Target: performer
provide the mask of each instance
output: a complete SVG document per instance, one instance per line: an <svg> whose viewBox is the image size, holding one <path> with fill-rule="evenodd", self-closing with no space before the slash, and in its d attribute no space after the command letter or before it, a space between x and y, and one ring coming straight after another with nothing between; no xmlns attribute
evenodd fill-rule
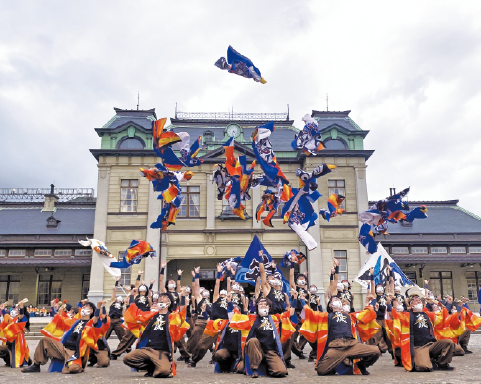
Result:
<svg viewBox="0 0 481 384"><path fill-rule="evenodd" d="M69 319L68 316L63 316L63 307L56 315L51 323L55 329L66 330L60 341L50 337L45 337L41 339L35 351L33 363L30 367L21 370L25 373L33 373L40 372L40 365L46 364L49 358L54 360L58 360L59 365L54 363L51 367L51 371L60 371L66 374L73 374L83 372L88 360L89 352L89 348L98 349L97 344L98 339L106 332L110 325L108 316L106 317L107 323L99 322L100 311L101 307L105 305L105 302L99 301L96 308L92 302L88 302L81 308L80 320ZM54 335L55 331L50 334Z"/></svg>
<svg viewBox="0 0 481 384"><path fill-rule="evenodd" d="M0 345L0 357L5 361L5 365L13 368L17 368L22 366L31 364L30 353L25 337L25 329L29 330L29 316L27 310L26 312L23 304L29 300L25 299L11 308L10 312L5 311L5 304L0 304L0 340L4 341L4 345Z"/></svg>
<svg viewBox="0 0 481 384"><path fill-rule="evenodd" d="M113 330L117 336L119 341L121 341L125 333L125 329L122 326L121 319L125 311L124 300L121 295L117 296L117 290L121 276L117 276L115 284L111 298L111 304L109 310L109 316L111 321L109 329L105 335L105 339L108 340Z"/></svg>
<svg viewBox="0 0 481 384"><path fill-rule="evenodd" d="M350 304L348 300L341 301L338 297L332 296L329 306L333 312L315 312L305 305L305 320L300 332L311 342L317 341L318 345L316 370L319 376L335 374L337 367L347 359L353 362L353 370L365 375L370 375L366 368L377 362L380 355L379 349L375 346L366 345L361 343L368 339L372 333L376 332L379 326L375 321L376 314L372 306L368 305L363 311L350 313ZM356 340L358 332L361 340Z"/></svg>
<svg viewBox="0 0 481 384"><path fill-rule="evenodd" d="M270 310L273 306L271 302L268 298L260 298L257 302L257 315L247 337L244 350L244 364L246 368L251 370L251 377L256 379L259 375L258 370L261 363L265 363L269 375L275 377L285 377L288 373L284 362L281 343L279 334L272 318L269 314Z"/></svg>
<svg viewBox="0 0 481 384"><path fill-rule="evenodd" d="M402 361L406 370L425 371L432 371L434 363L440 370L455 370L450 365L455 347L453 341L449 339L436 340L431 319L424 311L424 306L419 295L412 295L409 299L410 312L399 313L393 312L393 320L400 320L401 328L400 336L401 340L409 339L411 343L401 342Z"/></svg>
<svg viewBox="0 0 481 384"><path fill-rule="evenodd" d="M376 297L376 302L374 305L376 309L376 321L381 327L377 333L372 338L368 340L368 344L378 346L381 353L389 352L394 360L394 356L392 350L392 346L387 334L385 326L385 317L388 301L392 298L385 293L385 289L383 285L379 284L375 286L374 281L374 268L370 268L371 290L371 294ZM388 270L388 275L390 278L390 284L391 288L388 292L394 292L394 279L392 273L392 269L388 264L387 268Z"/></svg>
<svg viewBox="0 0 481 384"><path fill-rule="evenodd" d="M97 345L98 349L97 350L93 348L89 348L89 357L88 362L89 360L88 366L91 367L95 365L99 368L105 368L110 366L110 349L106 338L107 337L103 336L97 340ZM107 321L106 310L104 305L102 308L102 312L100 318L104 325ZM110 326L108 330L112 329Z"/></svg>
<svg viewBox="0 0 481 384"><path fill-rule="evenodd" d="M210 317L212 304L209 300L210 296L210 291L200 287L199 281L200 271L200 267L196 267L194 271L193 296L194 300L193 304L195 311L194 315L196 318L194 324L194 328L188 341L186 347L188 353L192 354L194 350L198 345L202 337L208 321Z"/></svg>
<svg viewBox="0 0 481 384"><path fill-rule="evenodd" d="M216 320L227 320L223 324L224 328L227 323L228 317L228 307L233 311L233 306L227 294L227 290L220 290L220 280L222 277L222 267L219 263L217 266L217 276L214 290L213 303L211 307L210 322L212 323ZM215 342L217 338L217 334L214 334L206 332L208 324L206 324L206 328L196 347L193 350L191 358L191 363L187 366L193 369L196 365L205 355L207 351ZM216 330L219 331L223 331L223 327Z"/></svg>
<svg viewBox="0 0 481 384"><path fill-rule="evenodd" d="M287 305L289 302L289 297L282 290L283 282L271 274L267 276L264 265L261 261L259 264L260 274L260 279L262 286L263 297L269 299L270 314L274 315L283 314L287 309ZM291 362L291 354L293 339L287 339L282 345L283 358L286 366L286 368L294 369L295 367ZM259 250L259 255L262 261L263 252ZM255 297L260 298L259 293ZM256 303L256 315L257 313L257 301ZM291 268L293 268L293 264L291 264Z"/></svg>
<svg viewBox="0 0 481 384"><path fill-rule="evenodd" d="M303 349L308 341L298 332L302 325L301 313L303 305L301 303L299 299L297 302L297 307L295 308L295 312L298 319L298 322L296 326L296 332L293 334L291 342L292 342L291 351L302 360L306 358L303 353ZM308 289L307 270L305 274L299 274L296 283L294 277L294 263L290 263L290 286L295 288L298 293L299 297L308 297ZM288 368L293 368L293 364L289 364ZM299 336L299 342L296 340ZM287 360L286 363L287 366Z"/></svg>
<svg viewBox="0 0 481 384"><path fill-rule="evenodd" d="M175 364L172 359L173 355L173 343L181 338L189 326L185 321L185 311L183 311L185 305L185 301L180 303L179 311L171 312L172 306L171 295L165 292L159 293L159 301L147 312L142 311L134 304L129 307L126 313L126 322L135 327L140 324L145 327L144 331L141 333L139 341L139 348L129 353L124 357L123 362L130 367L139 370L147 370L146 377L163 378L170 377L175 374ZM139 330L135 331L132 327L139 337ZM186 292L182 292L183 299Z"/></svg>
<svg viewBox="0 0 481 384"><path fill-rule="evenodd" d="M140 283L142 275L145 271L139 271L137 278L135 282L134 288L131 289L129 297L129 304L135 304L142 311L150 311L151 299L149 296L149 289L144 282ZM137 339L132 332L126 330L116 350L112 351L110 356L112 360L117 360L118 356L119 356L125 352L129 352L132 346Z"/></svg>
<svg viewBox="0 0 481 384"><path fill-rule="evenodd" d="M177 282L172 279L168 280L166 287L164 284L164 274L167 264L165 261L161 263L161 270L159 280L159 292L167 292L171 295L172 299L172 311L176 310L179 303L180 298L179 294L176 290L177 288L180 292L181 286L182 270L178 270ZM178 361L185 361L185 363L190 363L190 354L186 351L185 346L185 342L184 338L180 338L179 340L175 342L175 348L179 349L181 355Z"/></svg>

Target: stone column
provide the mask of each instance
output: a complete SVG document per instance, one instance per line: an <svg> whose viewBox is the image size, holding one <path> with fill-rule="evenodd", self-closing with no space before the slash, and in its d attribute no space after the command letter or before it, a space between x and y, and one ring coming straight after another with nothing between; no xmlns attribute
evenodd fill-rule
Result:
<svg viewBox="0 0 481 384"><path fill-rule="evenodd" d="M156 252L156 258L146 258L144 267L145 271L144 275L146 283L150 281L150 279L155 279L158 283L159 275L160 261L161 257L160 250L160 229L154 229L150 228L150 224L156 220L161 211L162 201L157 199L158 193L153 191L151 184L149 182L149 189L147 225L146 241L151 244Z"/></svg>
<svg viewBox="0 0 481 384"><path fill-rule="evenodd" d="M216 191L217 189L215 185L212 181L212 174L206 173L206 181L207 185L206 192L206 200L207 198L206 205L207 209L206 216L206 229L215 229L215 213Z"/></svg>
<svg viewBox="0 0 481 384"><path fill-rule="evenodd" d="M356 193L356 200L357 212L362 212L368 210L368 199L366 177L366 165L361 165L363 166L355 167ZM360 267L361 269L368 258L368 254L366 248L360 243L358 243L359 247L359 252ZM362 299L362 303L364 303L367 295L367 291L363 286L361 289ZM362 226L362 222L358 222L358 230Z"/></svg>
<svg viewBox="0 0 481 384"><path fill-rule="evenodd" d="M253 206L252 213L252 227L256 229L260 229L262 227L261 222L261 221L257 222L256 219L256 209L259 204L260 204L261 200L261 186L259 186L259 187L251 189L252 199L252 208Z"/></svg>
<svg viewBox="0 0 481 384"><path fill-rule="evenodd" d="M308 231L313 237L318 244L318 247L311 251L308 251L307 267L308 269L308 278L309 284L315 284L318 288L318 293L321 298L321 303L325 309L324 298L325 291L323 283L323 272L321 252L321 244L320 229L318 221L316 221L316 224L311 227ZM319 204L317 200L316 202L312 204L315 212L319 212Z"/></svg>
<svg viewBox="0 0 481 384"><path fill-rule="evenodd" d="M94 238L103 242L106 243L107 238L107 217L109 190L110 172L110 166L100 166L99 164L97 194L97 198L94 227ZM96 303L96 302L104 299L104 276L105 270L102 262L93 250L90 278L90 286L88 295L89 301ZM112 285L114 284L114 280L112 280Z"/></svg>

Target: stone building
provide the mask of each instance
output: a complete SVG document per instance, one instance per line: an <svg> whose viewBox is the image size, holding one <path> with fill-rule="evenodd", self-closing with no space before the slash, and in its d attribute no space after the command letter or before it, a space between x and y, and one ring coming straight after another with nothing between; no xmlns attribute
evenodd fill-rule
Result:
<svg viewBox="0 0 481 384"><path fill-rule="evenodd" d="M32 189L26 188L0 189L0 302L11 301L15 302L27 297L31 305L42 307L49 307L50 301L56 298L75 304L81 297L86 299L89 288L91 261L91 250L83 247L78 242L79 238L84 240L86 236L93 237L95 210L94 189L62 189L52 187L48 189Z"/></svg>
<svg viewBox="0 0 481 384"><path fill-rule="evenodd" d="M154 110L123 110L115 108L115 116L101 128L95 130L101 138L100 149L90 149L98 162L98 190L94 237L105 242L111 253L121 255L133 239L143 239L152 244L161 258L150 259L123 272L124 283L135 280L138 270L145 270L145 280L158 279L160 259L169 261L167 275L175 278L177 269L184 270L182 284L191 284L190 272L196 265L201 267L201 284L213 288L215 264L231 257L244 255L254 235L258 236L273 258L281 259L285 252L293 248L306 252L305 247L279 216L273 220L274 228L269 228L255 221L255 209L261 198L261 188L251 190L252 200L246 202L247 220L243 221L232 215L226 201L217 201L217 190L212 181L213 164L224 162L224 151L221 145L231 136L235 136L235 154L246 154L249 162L255 159L251 147L251 135L256 126L274 120L276 129L270 138L280 166L294 188L299 185L294 172L300 167L309 171L321 163L336 164L337 168L330 174L319 179L319 192L324 196L314 205L316 211L327 205L329 193L337 192L345 196L346 215L332 219L330 223L320 220L309 230L320 246L308 254L308 261L301 266L301 271L308 269L310 282L316 284L322 294L329 283L328 272L334 256L340 259L342 276L352 280L367 256L357 241L358 229L357 211L367 209L366 162L374 151L364 149L363 140L369 131L362 130L349 116L349 112L329 112L313 111L312 116L318 120L326 147L317 157L308 157L293 150L290 144L298 130L290 119L289 113L192 113L176 112L169 127L178 132L188 132L192 138L200 136L205 148L198 155L205 161L201 166L189 169L195 172L194 178L182 184L185 199L176 224L161 233L158 229L151 229L150 225L160 213L161 205L147 179L140 176L139 168L150 168L160 161L152 150L152 122L158 118ZM93 258L89 297L93 299L110 296L114 281L103 269L99 261ZM361 288L355 284L353 293L360 293ZM361 297L357 294L356 305L361 306Z"/></svg>
<svg viewBox="0 0 481 384"><path fill-rule="evenodd" d="M473 304L473 308L479 309L477 302L477 297L481 284L481 218L457 205L459 200L447 201L416 201L410 202L411 208L420 205L426 205L428 209L428 219L416 220L412 223L402 222L398 224L389 226L389 235L377 235L375 240L379 240L409 278L420 286L424 284L424 280L429 280L429 287L437 295L443 295L449 294L456 298L463 296L469 298Z"/></svg>

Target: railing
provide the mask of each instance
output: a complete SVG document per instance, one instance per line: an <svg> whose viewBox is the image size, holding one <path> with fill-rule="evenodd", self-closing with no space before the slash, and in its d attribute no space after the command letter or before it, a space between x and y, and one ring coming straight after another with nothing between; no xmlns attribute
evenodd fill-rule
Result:
<svg viewBox="0 0 481 384"><path fill-rule="evenodd" d="M58 197L60 202L65 202L77 199L81 201L93 201L94 197L94 188L14 188L0 188L0 201L28 201L39 202L44 201L45 195L52 194L52 193Z"/></svg>
<svg viewBox="0 0 481 384"><path fill-rule="evenodd" d="M176 111L175 116L176 119L185 120L205 120L238 121L289 121L289 112L283 113L245 113L223 112L186 112Z"/></svg>

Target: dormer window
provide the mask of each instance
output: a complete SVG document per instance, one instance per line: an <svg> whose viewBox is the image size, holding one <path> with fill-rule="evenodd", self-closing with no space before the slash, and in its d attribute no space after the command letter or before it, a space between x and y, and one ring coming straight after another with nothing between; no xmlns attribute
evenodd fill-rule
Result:
<svg viewBox="0 0 481 384"><path fill-rule="evenodd" d="M144 143L138 139L136 138L127 138L123 140L122 139L118 147L118 149L144 149L145 147Z"/></svg>
<svg viewBox="0 0 481 384"><path fill-rule="evenodd" d="M203 139L204 143L208 142L212 142L213 141L214 135L212 131L205 131L203 135Z"/></svg>
<svg viewBox="0 0 481 384"><path fill-rule="evenodd" d="M344 150L349 148L345 142L338 139L329 139L324 142L324 144L325 148L329 150Z"/></svg>
<svg viewBox="0 0 481 384"><path fill-rule="evenodd" d="M58 225L61 221L56 219L52 214L47 220L47 228L54 228L58 227Z"/></svg>

